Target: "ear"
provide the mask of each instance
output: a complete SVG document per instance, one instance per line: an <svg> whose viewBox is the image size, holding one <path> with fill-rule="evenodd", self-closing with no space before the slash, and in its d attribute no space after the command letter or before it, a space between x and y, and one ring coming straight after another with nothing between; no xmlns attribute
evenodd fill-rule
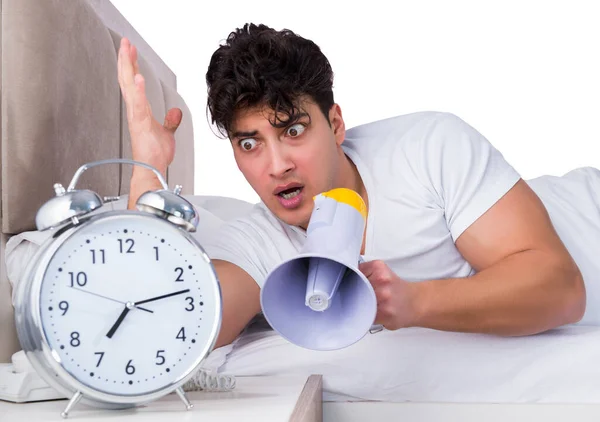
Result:
<svg viewBox="0 0 600 422"><path fill-rule="evenodd" d="M329 119L335 138L337 144L340 145L344 142L345 136L345 124L342 115L341 107L337 104L334 104L331 108L329 112Z"/></svg>

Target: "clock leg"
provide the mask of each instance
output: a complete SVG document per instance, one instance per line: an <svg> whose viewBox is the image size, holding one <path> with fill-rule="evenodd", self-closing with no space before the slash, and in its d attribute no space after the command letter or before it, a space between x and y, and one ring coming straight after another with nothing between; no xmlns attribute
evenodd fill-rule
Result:
<svg viewBox="0 0 600 422"><path fill-rule="evenodd" d="M186 410L190 410L192 409L194 405L190 403L190 402L185 394L185 393L182 387L176 389L176 392L180 398L184 403L186 407Z"/></svg>
<svg viewBox="0 0 600 422"><path fill-rule="evenodd" d="M68 414L71 410L78 402L81 399L82 395L81 391L77 391L72 397L68 403L65 409L61 414L62 418L67 418Z"/></svg>

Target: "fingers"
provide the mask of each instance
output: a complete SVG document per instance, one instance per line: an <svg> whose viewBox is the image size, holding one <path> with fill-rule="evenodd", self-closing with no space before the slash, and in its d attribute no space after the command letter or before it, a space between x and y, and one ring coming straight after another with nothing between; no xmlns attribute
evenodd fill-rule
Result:
<svg viewBox="0 0 600 422"><path fill-rule="evenodd" d="M118 55L118 78L122 93L127 102L131 98L135 89L134 76L135 78L134 67L131 57L131 51L129 41L125 38L122 37Z"/></svg>
<svg viewBox="0 0 600 422"><path fill-rule="evenodd" d="M140 73L139 68L138 58L137 49L135 45L131 45L130 52L130 58L133 68L134 75Z"/></svg>
<svg viewBox="0 0 600 422"><path fill-rule="evenodd" d="M164 125L165 129L173 133L174 133L180 124L182 119L182 113L181 109L177 108L172 108L167 112L163 126Z"/></svg>
<svg viewBox="0 0 600 422"><path fill-rule="evenodd" d="M147 100L145 92L145 79L140 73L134 76L134 95L127 106L128 114L128 120L131 128L137 130L150 129L151 119L152 113L149 102Z"/></svg>
<svg viewBox="0 0 600 422"><path fill-rule="evenodd" d="M359 264L359 269L375 287L380 284L390 282L392 277L392 272L385 262L381 260L373 260L375 261L370 261Z"/></svg>

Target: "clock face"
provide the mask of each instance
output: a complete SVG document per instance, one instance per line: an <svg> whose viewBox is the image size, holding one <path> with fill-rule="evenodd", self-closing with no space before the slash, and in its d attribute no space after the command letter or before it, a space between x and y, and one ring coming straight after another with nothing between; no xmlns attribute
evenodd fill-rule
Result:
<svg viewBox="0 0 600 422"><path fill-rule="evenodd" d="M204 253L171 224L154 216L133 213L99 218L80 229L66 240L55 253L47 266L42 283L40 301L42 326L48 343L54 354L69 373L88 386L109 394L130 395L148 394L176 382L207 354L215 338L220 314L220 294L214 273Z"/></svg>

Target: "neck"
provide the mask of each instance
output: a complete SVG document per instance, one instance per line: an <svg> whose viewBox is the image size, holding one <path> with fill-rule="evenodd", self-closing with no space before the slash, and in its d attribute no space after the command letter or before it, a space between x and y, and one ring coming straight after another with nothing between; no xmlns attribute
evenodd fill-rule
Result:
<svg viewBox="0 0 600 422"><path fill-rule="evenodd" d="M346 155L344 155L345 159L344 158L342 167L341 176L341 180L340 187L351 189L358 193L364 200L368 211L368 197L366 189L362 179L358 170L356 166L350 158Z"/></svg>

